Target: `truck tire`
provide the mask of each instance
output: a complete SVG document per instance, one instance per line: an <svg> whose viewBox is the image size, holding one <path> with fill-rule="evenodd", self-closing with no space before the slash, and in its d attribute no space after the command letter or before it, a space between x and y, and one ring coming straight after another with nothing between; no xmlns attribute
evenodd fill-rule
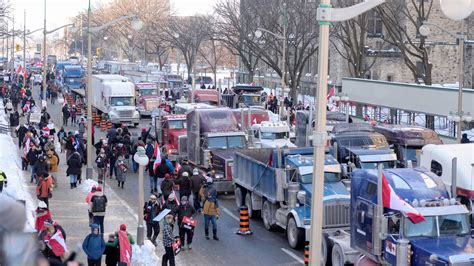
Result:
<svg viewBox="0 0 474 266"><path fill-rule="evenodd" d="M251 196L251 192L249 191L247 191L245 198L245 204L247 207L248 208L249 218L258 218L260 214L261 213L257 210L254 210L253 206L252 205Z"/></svg>
<svg viewBox="0 0 474 266"><path fill-rule="evenodd" d="M288 245L294 249L299 249L303 246L305 239L305 233L304 229L298 228L296 222L295 218L292 216L289 217L286 229Z"/></svg>
<svg viewBox="0 0 474 266"><path fill-rule="evenodd" d="M345 256L343 251L340 245L338 244L334 244L332 251L331 257L332 263L333 266L344 266L345 264Z"/></svg>
<svg viewBox="0 0 474 266"><path fill-rule="evenodd" d="M240 208L243 204L244 206L243 197L243 192L241 187L237 186L236 187L234 191L235 199L237 207L238 208Z"/></svg>
<svg viewBox="0 0 474 266"><path fill-rule="evenodd" d="M265 229L270 230L274 229L275 214L273 210L274 210L273 205L271 202L265 199L263 204L262 213L261 217L262 215L263 222Z"/></svg>

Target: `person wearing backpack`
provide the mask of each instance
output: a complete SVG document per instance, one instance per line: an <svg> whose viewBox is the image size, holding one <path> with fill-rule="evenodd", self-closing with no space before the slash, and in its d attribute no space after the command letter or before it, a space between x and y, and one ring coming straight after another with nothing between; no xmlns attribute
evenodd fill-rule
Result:
<svg viewBox="0 0 474 266"><path fill-rule="evenodd" d="M101 259L103 254L105 250L105 242L99 234L99 226L96 224L91 224L91 234L87 235L83 242L82 247L87 256L88 266L101 266Z"/></svg>
<svg viewBox="0 0 474 266"><path fill-rule="evenodd" d="M97 189L96 194L92 196L90 204L90 208L93 216L93 221L94 223L99 225L101 234L103 237L104 231L104 219L106 211L107 199L107 198L103 193L102 189Z"/></svg>

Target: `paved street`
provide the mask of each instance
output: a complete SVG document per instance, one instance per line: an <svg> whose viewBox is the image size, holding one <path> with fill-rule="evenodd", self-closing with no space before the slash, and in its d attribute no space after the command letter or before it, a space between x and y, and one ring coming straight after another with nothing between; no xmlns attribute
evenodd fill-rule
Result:
<svg viewBox="0 0 474 266"><path fill-rule="evenodd" d="M198 224L193 242L193 251L183 251L177 258L178 264L195 265L301 265L303 260L303 252L299 250L293 250L287 245L285 232L281 231L270 232L265 230L260 219L252 220L250 227L253 232L253 236L240 236L236 234L238 227L238 210L232 195L220 195L220 202L222 210L220 219L218 221L218 234L221 241L206 240L204 236L203 221L199 213L198 218ZM65 174L67 166L64 152L60 157L59 171L56 175L60 186L54 192L51 201L52 217L64 227L67 233L68 248L72 250L81 242L89 231L87 223L88 219L85 200L86 193L81 190L81 186L73 190L69 189L69 181ZM109 203L105 220L105 230L110 233L118 229L121 223L127 224L128 229L136 239L137 214L139 210L138 203L138 173L129 172L124 189L118 188L115 180L108 179L105 190ZM61 120L60 104L48 105L48 111L56 125L59 129ZM131 129L132 135L139 132L141 128L148 127L151 120L142 119L139 127ZM149 198L149 178L145 172L145 200ZM161 258L163 252L161 239L155 253ZM96 128L96 140L105 135L100 129ZM67 127L65 131L76 131L76 127ZM85 177L85 165L81 176ZM29 188L34 194L34 185ZM35 86L34 95L39 90ZM84 254L79 257L85 259Z"/></svg>

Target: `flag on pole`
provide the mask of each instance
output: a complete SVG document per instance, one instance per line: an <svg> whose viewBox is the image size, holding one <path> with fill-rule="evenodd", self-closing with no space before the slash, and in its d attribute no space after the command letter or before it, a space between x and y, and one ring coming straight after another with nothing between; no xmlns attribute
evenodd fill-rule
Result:
<svg viewBox="0 0 474 266"><path fill-rule="evenodd" d="M329 100L333 95L334 97L335 91L335 87L331 87L331 88L327 96L327 100Z"/></svg>
<svg viewBox="0 0 474 266"><path fill-rule="evenodd" d="M67 247L63 236L61 230L56 230L56 232L49 240L47 244L54 254L56 256L60 256L67 252Z"/></svg>
<svg viewBox="0 0 474 266"><path fill-rule="evenodd" d="M156 173L156 169L161 163L161 153L159 145L159 143L155 141L154 154L155 160L153 166L153 172Z"/></svg>
<svg viewBox="0 0 474 266"><path fill-rule="evenodd" d="M416 224L425 221L424 217L414 208L409 204L400 198L395 192L391 186L383 173L382 174L382 189L383 207L399 211L404 212L411 221Z"/></svg>
<svg viewBox="0 0 474 266"><path fill-rule="evenodd" d="M22 67L22 65L19 65L18 69L17 70L17 74L19 74L25 77L26 77L26 71L25 73Z"/></svg>

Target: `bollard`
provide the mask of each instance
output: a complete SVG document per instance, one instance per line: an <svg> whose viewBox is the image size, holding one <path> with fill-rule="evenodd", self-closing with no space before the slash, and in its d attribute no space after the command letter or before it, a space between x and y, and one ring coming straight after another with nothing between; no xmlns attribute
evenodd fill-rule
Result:
<svg viewBox="0 0 474 266"><path fill-rule="evenodd" d="M237 234L242 235L250 235L254 233L250 230L250 222L248 208L248 207L244 205L242 206L241 206L239 210L240 218L240 227L238 231L237 230Z"/></svg>
<svg viewBox="0 0 474 266"><path fill-rule="evenodd" d="M310 253L309 249L309 245L306 245L304 249L304 265L307 266L309 265L309 253Z"/></svg>
<svg viewBox="0 0 474 266"><path fill-rule="evenodd" d="M107 129L106 126L107 128L106 121L104 118L102 121L102 126L101 130L104 131L108 130Z"/></svg>
<svg viewBox="0 0 474 266"><path fill-rule="evenodd" d="M111 121L108 121L107 126L108 129L111 129L112 127L113 126Z"/></svg>

